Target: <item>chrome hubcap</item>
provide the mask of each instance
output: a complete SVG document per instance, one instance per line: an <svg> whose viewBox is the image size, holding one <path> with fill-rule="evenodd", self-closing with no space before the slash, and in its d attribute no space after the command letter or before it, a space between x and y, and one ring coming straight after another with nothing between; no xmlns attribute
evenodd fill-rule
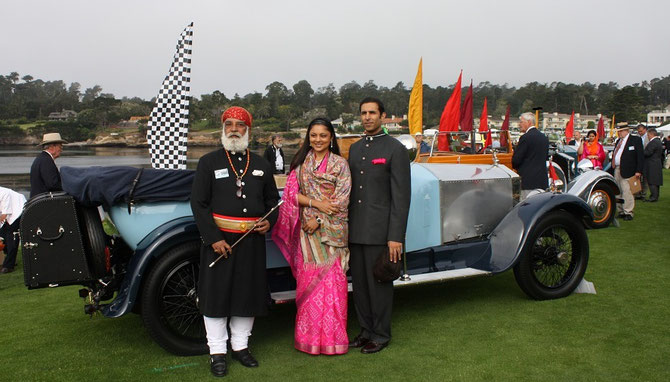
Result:
<svg viewBox="0 0 670 382"><path fill-rule="evenodd" d="M610 208L609 204L609 200L607 196L604 192L600 190L595 190L591 195L589 199L589 204L594 214L594 221L600 221L607 217Z"/></svg>

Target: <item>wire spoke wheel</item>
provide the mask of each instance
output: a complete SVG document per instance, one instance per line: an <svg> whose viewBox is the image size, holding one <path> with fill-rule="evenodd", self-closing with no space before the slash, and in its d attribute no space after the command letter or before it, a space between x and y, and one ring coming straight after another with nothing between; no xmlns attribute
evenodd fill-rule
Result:
<svg viewBox="0 0 670 382"><path fill-rule="evenodd" d="M199 256L200 242L189 242L176 247L161 255L154 264L148 277L143 286L142 299L142 317L149 334L162 347L175 355L198 355L207 353L206 337L203 319L198 309L197 290L199 274Z"/></svg>
<svg viewBox="0 0 670 382"><path fill-rule="evenodd" d="M187 260L175 266L173 270L167 275L161 287L160 295L161 301L160 303L161 315L169 328L179 335L194 338L202 338L205 332L202 317L197 306L197 284L199 269L199 264Z"/></svg>
<svg viewBox="0 0 670 382"><path fill-rule="evenodd" d="M577 286L583 277L588 261L589 252L588 241L584 227L578 219L566 211L556 210L543 215L531 230L519 260L514 268L514 275L521 289L532 298L540 300L559 298L569 295Z"/></svg>
<svg viewBox="0 0 670 382"><path fill-rule="evenodd" d="M572 247L572 242L567 231L561 227L552 227L540 235L534 244L532 251L532 260L533 274L538 283L546 287L551 288L559 287L569 280L572 272L574 272L575 265Z"/></svg>

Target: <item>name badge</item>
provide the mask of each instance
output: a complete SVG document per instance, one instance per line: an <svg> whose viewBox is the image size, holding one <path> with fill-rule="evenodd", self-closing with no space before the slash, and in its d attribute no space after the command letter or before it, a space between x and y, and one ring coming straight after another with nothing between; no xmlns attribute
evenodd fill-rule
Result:
<svg viewBox="0 0 670 382"><path fill-rule="evenodd" d="M635 149L635 147L633 146L631 146L627 149L630 151L634 151Z"/></svg>
<svg viewBox="0 0 670 382"><path fill-rule="evenodd" d="M264 175L264 171L260 170L253 170L252 175L255 176L259 176L259 177Z"/></svg>
<svg viewBox="0 0 670 382"><path fill-rule="evenodd" d="M215 179L227 178L229 175L228 169L219 169L214 171Z"/></svg>

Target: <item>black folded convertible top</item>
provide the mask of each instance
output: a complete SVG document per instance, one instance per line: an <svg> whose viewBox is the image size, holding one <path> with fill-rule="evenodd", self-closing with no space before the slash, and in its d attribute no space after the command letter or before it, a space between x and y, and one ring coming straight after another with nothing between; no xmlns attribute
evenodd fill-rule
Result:
<svg viewBox="0 0 670 382"><path fill-rule="evenodd" d="M94 166L85 168L65 167L60 168L63 190L74 197L77 201L87 206L96 206L103 205L107 207L117 203L171 201L189 201L194 174L194 170L170 170L144 169L125 166Z"/></svg>

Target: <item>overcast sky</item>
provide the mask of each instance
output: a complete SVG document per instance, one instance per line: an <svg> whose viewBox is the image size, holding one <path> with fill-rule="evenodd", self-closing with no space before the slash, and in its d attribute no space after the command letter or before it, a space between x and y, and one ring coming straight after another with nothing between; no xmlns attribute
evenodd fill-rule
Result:
<svg viewBox="0 0 670 382"><path fill-rule="evenodd" d="M440 1L412 0L247 0L227 1L119 0L109 1L87 0L0 0L0 27L5 37L0 41L0 76L15 72L49 81L80 82L82 90L97 84L117 97L136 96L147 99L155 96L170 66L179 34L189 22L194 22L192 77L192 96L219 90L229 97L254 91L265 92L265 87L273 81L280 81L290 88L299 80L307 79L315 90L332 82L338 88L353 79L360 84L373 79L377 85L391 87L400 81L411 88L420 56L424 59L423 81L433 87L452 85L463 68L464 84L470 80L520 86L530 81L575 83L612 81L625 85L670 75L670 1L664 0L544 0L444 0Z"/></svg>

